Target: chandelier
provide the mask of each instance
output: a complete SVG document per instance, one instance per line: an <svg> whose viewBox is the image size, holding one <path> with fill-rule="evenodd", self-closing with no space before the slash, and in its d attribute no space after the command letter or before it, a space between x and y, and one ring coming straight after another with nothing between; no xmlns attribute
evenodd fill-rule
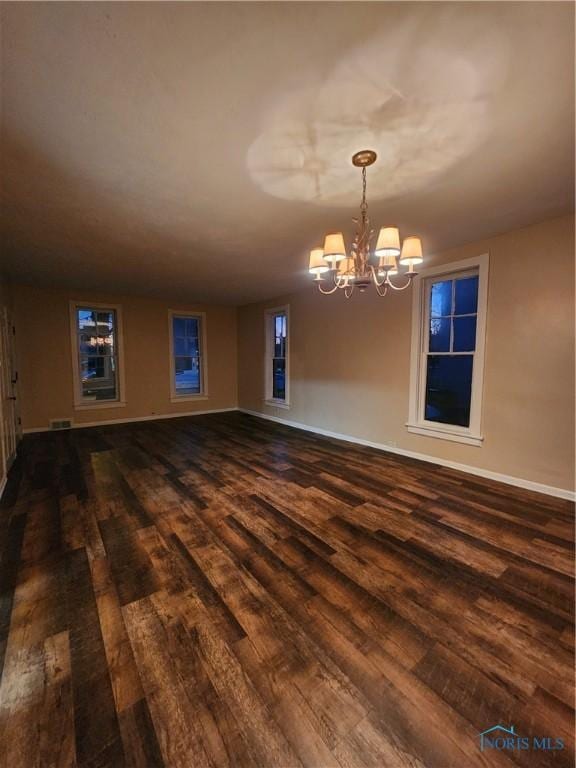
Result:
<svg viewBox="0 0 576 768"><path fill-rule="evenodd" d="M416 273L414 266L423 261L421 241L419 237L406 237L401 246L399 231L396 227L384 227L380 229L375 248L372 252L370 244L374 234L367 214L368 206L366 199L366 168L376 162L377 154L371 150L363 150L353 155L352 160L353 165L362 169L362 199L360 207L360 219L353 218L356 229L350 252L346 251L343 234L339 232L326 235L323 248L314 248L310 253L309 272L315 276L315 281L321 293L328 295L342 288L347 299L350 297L356 288L363 293L372 283L379 296L385 296L389 288L398 292L409 287ZM397 256L401 265L409 267L403 275L405 281L398 285L391 278L398 275ZM324 285L326 278L331 287L325 289Z"/></svg>

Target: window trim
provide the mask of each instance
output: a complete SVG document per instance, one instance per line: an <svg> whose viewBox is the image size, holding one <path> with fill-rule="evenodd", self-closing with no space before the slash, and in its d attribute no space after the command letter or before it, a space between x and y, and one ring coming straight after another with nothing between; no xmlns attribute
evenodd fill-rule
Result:
<svg viewBox="0 0 576 768"><path fill-rule="evenodd" d="M183 311L168 309L168 316L169 338L169 374L170 400L172 403L192 401L208 400L208 358L207 335L207 326L206 313L199 311ZM199 319L200 323L200 359L201 363L200 372L200 376L201 392L196 394L190 393L178 394L175 387L175 365L173 326L173 319L176 317Z"/></svg>
<svg viewBox="0 0 576 768"><path fill-rule="evenodd" d="M126 406L125 389L124 355L122 306L118 304L75 300L69 300L69 311L73 385L73 410L89 410L122 407ZM116 333L116 340L117 378L118 396L114 400L98 401L85 401L82 397L82 388L80 370L76 311L81 308L101 310L111 310L115 311L117 324Z"/></svg>
<svg viewBox="0 0 576 768"><path fill-rule="evenodd" d="M489 264L489 254L486 253L469 259L445 264L423 270L413 280L412 326L410 368L409 414L406 426L409 432L434 438L438 438L481 447L484 439L482 432L482 408L484 377ZM476 335L476 348L474 352L474 364L469 427L442 424L424 419L424 399L426 368L424 361L427 354L424 321L427 315L428 292L424 290L429 278L448 277L472 271L477 270L479 279L478 284L478 301Z"/></svg>
<svg viewBox="0 0 576 768"><path fill-rule="evenodd" d="M284 305L265 310L264 316L265 322L265 348L264 371L264 403L271 406L287 409L290 409L290 354L291 344L290 321L290 309L289 305ZM269 375L269 363L273 358L272 354L273 348L273 317L283 312L286 316L286 338L285 395L284 399L280 399L272 397L272 379Z"/></svg>

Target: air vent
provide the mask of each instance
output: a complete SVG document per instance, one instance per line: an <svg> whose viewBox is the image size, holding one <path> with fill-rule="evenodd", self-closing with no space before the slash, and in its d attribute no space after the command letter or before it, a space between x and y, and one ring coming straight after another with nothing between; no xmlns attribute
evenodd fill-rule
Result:
<svg viewBox="0 0 576 768"><path fill-rule="evenodd" d="M58 420L50 420L50 430L64 430L71 429L72 425L72 421L69 419L62 419Z"/></svg>

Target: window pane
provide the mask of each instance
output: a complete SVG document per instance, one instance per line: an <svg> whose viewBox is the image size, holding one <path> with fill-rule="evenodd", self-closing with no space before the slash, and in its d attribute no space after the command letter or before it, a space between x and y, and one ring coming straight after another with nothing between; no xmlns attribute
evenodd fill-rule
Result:
<svg viewBox="0 0 576 768"><path fill-rule="evenodd" d="M470 351L475 351L476 329L476 315L468 317L455 317L453 320L453 351L457 352Z"/></svg>
<svg viewBox="0 0 576 768"><path fill-rule="evenodd" d="M115 314L114 310L99 312L83 309L77 311L77 322L79 350L82 355L98 356L114 354L114 336Z"/></svg>
<svg viewBox="0 0 576 768"><path fill-rule="evenodd" d="M202 384L199 334L200 330L200 320L196 317L179 316L172 319L174 366L174 392L179 395L190 394L202 394Z"/></svg>
<svg viewBox="0 0 576 768"><path fill-rule="evenodd" d="M195 318L186 318L185 323L186 328L185 331L185 335L191 337L198 338L198 320Z"/></svg>
<svg viewBox="0 0 576 768"><path fill-rule="evenodd" d="M478 294L478 276L461 279L456 281L455 290L455 310L454 314L458 315L463 314L473 314L477 312Z"/></svg>
<svg viewBox="0 0 576 768"><path fill-rule="evenodd" d="M174 356L186 356L199 357L200 353L199 348L199 343L197 338L182 338L174 337Z"/></svg>
<svg viewBox="0 0 576 768"><path fill-rule="evenodd" d="M78 309L77 312L77 327L79 331L85 330L94 333L96 332L96 314L90 310Z"/></svg>
<svg viewBox="0 0 576 768"><path fill-rule="evenodd" d="M280 358L285 357L286 351L286 315L275 315L274 320L274 357Z"/></svg>
<svg viewBox="0 0 576 768"><path fill-rule="evenodd" d="M84 355L95 354L95 342L94 344L95 337L93 334L84 332L79 335L79 349L81 354Z"/></svg>
<svg viewBox="0 0 576 768"><path fill-rule="evenodd" d="M81 392L82 398L88 400L118 400L118 391L115 340L116 314L115 310L97 310L84 307L76 309L76 325L78 334L77 338L80 368Z"/></svg>
<svg viewBox="0 0 576 768"><path fill-rule="evenodd" d="M95 400L113 400L117 398L116 372L116 362L115 357L107 356L100 356L96 357L80 357L80 369L82 388L82 394L83 398Z"/></svg>
<svg viewBox="0 0 576 768"><path fill-rule="evenodd" d="M200 366L200 359L197 357L175 357L175 389L177 394L199 394L201 391Z"/></svg>
<svg viewBox="0 0 576 768"><path fill-rule="evenodd" d="M110 355L114 354L114 343L113 332L110 332L105 335L96 335L92 333L82 332L79 336L79 348L82 355L98 356L101 355Z"/></svg>
<svg viewBox="0 0 576 768"><path fill-rule="evenodd" d="M286 363L285 359L273 359L273 383L272 394L273 398L284 400L285 398L285 369Z"/></svg>
<svg viewBox="0 0 576 768"><path fill-rule="evenodd" d="M81 375L82 381L86 381L97 378L102 378L104 375L104 358L100 357L88 357L82 359L81 370Z"/></svg>
<svg viewBox="0 0 576 768"><path fill-rule="evenodd" d="M186 351L186 339L182 337L183 338L174 337L174 342L173 347L174 345L173 353L177 356L181 356L186 354L185 349Z"/></svg>
<svg viewBox="0 0 576 768"><path fill-rule="evenodd" d="M450 351L450 318L434 318L430 320L430 326L429 349L430 352L446 352Z"/></svg>
<svg viewBox="0 0 576 768"><path fill-rule="evenodd" d="M429 355L427 361L426 397L425 402L425 420L468 427L470 420L471 391L472 383L473 355L447 356L441 356Z"/></svg>
<svg viewBox="0 0 576 768"><path fill-rule="evenodd" d="M433 283L431 287L430 317L446 316L451 314L452 302L452 280Z"/></svg>
<svg viewBox="0 0 576 768"><path fill-rule="evenodd" d="M182 337L185 336L186 323L185 318L173 317L173 335Z"/></svg>
<svg viewBox="0 0 576 768"><path fill-rule="evenodd" d="M77 309L77 327L79 331L89 331L96 335L106 335L113 330L115 323L115 310L95 311L88 309Z"/></svg>
<svg viewBox="0 0 576 768"><path fill-rule="evenodd" d="M188 338L185 342L185 354L194 357L199 357L199 343L198 338Z"/></svg>
<svg viewBox="0 0 576 768"><path fill-rule="evenodd" d="M98 334L106 334L113 330L114 322L114 311L100 311L96 313L95 312L97 321L98 329Z"/></svg>

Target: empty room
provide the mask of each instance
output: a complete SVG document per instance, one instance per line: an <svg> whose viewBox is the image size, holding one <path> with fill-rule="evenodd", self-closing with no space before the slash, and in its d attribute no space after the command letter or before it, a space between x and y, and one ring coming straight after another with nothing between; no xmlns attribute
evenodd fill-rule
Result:
<svg viewBox="0 0 576 768"><path fill-rule="evenodd" d="M568 2L64 2L0 2L0 768L571 768L574 764L575 240L575 3Z"/></svg>

